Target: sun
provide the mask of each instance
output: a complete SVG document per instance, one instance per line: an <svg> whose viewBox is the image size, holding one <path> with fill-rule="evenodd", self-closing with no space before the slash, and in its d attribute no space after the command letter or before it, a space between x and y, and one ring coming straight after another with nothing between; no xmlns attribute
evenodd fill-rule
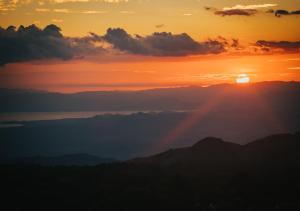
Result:
<svg viewBox="0 0 300 211"><path fill-rule="evenodd" d="M249 78L248 74L239 74L236 78L236 83L239 84L246 84L250 82L250 76Z"/></svg>

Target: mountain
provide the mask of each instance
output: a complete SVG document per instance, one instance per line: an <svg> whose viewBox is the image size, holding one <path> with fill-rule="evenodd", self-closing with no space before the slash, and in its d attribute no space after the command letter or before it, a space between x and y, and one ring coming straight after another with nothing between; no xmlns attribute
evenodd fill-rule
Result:
<svg viewBox="0 0 300 211"><path fill-rule="evenodd" d="M204 115L198 117L198 111L184 112L156 112L142 113L142 112L126 115L101 115L90 118L86 118L55 120L11 122L22 127L0 128L0 158L29 157L33 157L38 155L45 156L54 156L66 154L85 153L121 160L125 160L149 155L169 149L190 146L200 139L210 136L222 137L230 142L241 144L245 144L261 137L276 133L292 133L300 130L300 117L298 108L283 111L283 117L268 114L269 107L263 110L259 109L254 109L250 112L251 106L244 108L221 111L215 110L208 112ZM169 140L163 141L168 137L182 127L185 127L183 131ZM192 121L192 125L184 126Z"/></svg>
<svg viewBox="0 0 300 211"><path fill-rule="evenodd" d="M270 166L275 165L285 165L286 167L289 165L300 165L300 133L296 133L294 134L279 134L270 136L257 140L245 145L242 145L226 142L218 138L209 137L202 140L190 147L174 149L171 149L165 152L148 157L129 160L128 163L145 164L150 164L166 166L170 165L205 166L211 167L212 166L223 166L221 167L239 165L266 165Z"/></svg>
<svg viewBox="0 0 300 211"><path fill-rule="evenodd" d="M31 157L39 155L53 156L65 154L85 153L125 160L145 156L164 151L170 148L178 148L192 145L198 140L210 136L222 137L230 142L241 144L245 144L262 137L277 133L293 133L300 130L300 82L263 82L246 85L228 84L217 85L206 87L188 87L134 91L87 92L70 94L48 93L38 91L6 90L0 91L0 112L29 111L73 111L96 110L169 110L162 112L140 112L123 115L101 115L89 118L85 118L42 121L21 121L11 122L7 125L20 127L1 128L1 114L0 118L0 157ZM161 141L169 137L172 139L165 141Z"/></svg>
<svg viewBox="0 0 300 211"><path fill-rule="evenodd" d="M116 162L116 160L108 158L101 158L97 156L86 154L69 154L67 155L58 156L54 157L38 156L32 157L18 158L18 159L2 161L2 163L9 164L21 164L32 165L53 166L71 166L75 165L78 166L97 165L107 163L111 163Z"/></svg>
<svg viewBox="0 0 300 211"><path fill-rule="evenodd" d="M0 89L0 97L3 101L0 105L0 112L21 112L80 111L103 111L126 110L181 110L196 109L213 97L220 96L223 98L221 108L228 109L230 108L238 111L241 107L248 104L257 108L259 102L258 98L262 100L267 104L274 107L275 110L285 108L293 108L300 105L299 95L300 93L300 82L261 82L259 83L254 83L244 86L233 84L224 84L214 85L207 87L196 87L198 86L173 88L157 89L137 91L108 91L86 92L66 94L29 90L20 90Z"/></svg>
<svg viewBox="0 0 300 211"><path fill-rule="evenodd" d="M246 155L250 158L252 162L261 165L281 165L287 167L300 164L300 132L293 134L282 134L272 135L247 144L243 147L246 148Z"/></svg>
<svg viewBox="0 0 300 211"><path fill-rule="evenodd" d="M14 165L0 165L0 185L3 192L2 205L13 210L43 210L47 211L56 210L119 210L124 209L149 211L177 210L234 211L245 210L249 211L300 210L299 198L300 184L299 133L294 134L277 134L260 139L243 146L226 142L220 139L211 137L203 139L192 146L170 150L156 155L122 162L93 166L58 166Z"/></svg>
<svg viewBox="0 0 300 211"><path fill-rule="evenodd" d="M164 165L203 165L207 166L212 165L226 165L230 163L235 163L239 156L242 147L241 145L227 142L225 142L221 139L212 137L208 137L198 142L190 147L174 149L171 149L165 152L159 154L144 158L137 158L128 162L141 163L155 164Z"/></svg>

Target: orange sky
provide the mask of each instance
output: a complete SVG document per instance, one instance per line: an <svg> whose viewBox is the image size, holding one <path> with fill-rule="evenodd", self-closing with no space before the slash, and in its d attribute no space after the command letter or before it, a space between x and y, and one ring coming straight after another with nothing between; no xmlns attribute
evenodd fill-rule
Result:
<svg viewBox="0 0 300 211"><path fill-rule="evenodd" d="M202 43L210 39L217 40L224 39L231 42L233 38L239 40L240 49L232 49L229 43L225 51L217 54L205 53L176 56L164 56L158 55L156 50L151 56L117 47L107 41L105 50L110 52L106 54L81 55L65 60L55 58L31 59L18 59L14 62L6 62L0 68L0 88L17 88L36 89L63 92L71 92L99 90L129 90L176 86L199 85L203 86L220 83L233 83L238 74L244 73L248 74L252 82L276 80L291 81L300 81L300 49L299 44L300 38L299 15L294 15L293 11L300 11L300 0L274 0L270 1L260 0L188 0L184 1L178 0L57 0L0 0L0 26L4 28L10 25L18 26L22 24L27 26L33 23L42 28L51 23L59 26L65 39L85 36L90 32L94 32L103 39L106 30L111 27L121 27L133 37L137 34L146 37L154 32L171 32L175 38L177 34L186 33L191 37L192 41ZM291 45L298 45L291 50L270 47L270 51L255 50L251 48L258 40L294 42ZM217 15L217 11L222 14L227 11L236 10L236 7L244 12L255 11L254 15ZM267 12L271 9L275 11L280 9L288 11L288 15L277 16L273 13ZM1 48L0 55L5 55L7 49ZM138 43L140 38L134 38Z"/></svg>
<svg viewBox="0 0 300 211"><path fill-rule="evenodd" d="M223 56L219 55L199 56L183 58L137 58L133 61L121 62L98 63L82 60L63 62L52 61L48 63L23 63L6 65L0 72L0 83L2 87L15 88L29 88L62 92L73 92L93 90L99 90L142 89L160 87L192 85L207 85L221 83L233 83L238 74L247 73L250 77L252 82L276 80L282 80L287 81L296 80L300 81L300 59L299 54L288 54L284 55L246 56Z"/></svg>

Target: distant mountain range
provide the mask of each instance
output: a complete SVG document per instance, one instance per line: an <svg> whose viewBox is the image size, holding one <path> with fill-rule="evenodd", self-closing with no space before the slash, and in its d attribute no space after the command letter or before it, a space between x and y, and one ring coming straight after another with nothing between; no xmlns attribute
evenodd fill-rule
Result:
<svg viewBox="0 0 300 211"><path fill-rule="evenodd" d="M240 144L245 144L262 137L276 133L283 133L300 131L300 107L289 110L285 109L280 113L268 113L270 108L257 109L250 106L245 108L229 110L226 112L216 110L208 112L203 116L197 117L198 112L172 112L150 113L138 113L127 115L102 115L91 118L55 120L14 122L12 124L23 125L19 127L0 128L0 158L33 157L40 155L43 156L55 156L67 154L71 154L86 153L102 157L115 158L119 160L131 159L136 157L145 156L164 151L170 148L175 148L187 146L194 144L198 140L210 136L222 137L227 141ZM177 133L181 128L184 128L181 132ZM191 125L189 121L193 121Z"/></svg>
<svg viewBox="0 0 300 211"><path fill-rule="evenodd" d="M206 87L189 87L173 88L157 89L138 91L109 91L87 92L68 94L54 93L41 91L27 90L20 90L0 89L0 95L1 101L0 108L0 112L31 112L54 111L92 111L137 110L183 110L196 109L214 97L222 97L220 108L222 107L226 110L229 106L233 109L240 109L240 107L247 104L257 106L257 98L262 99L267 104L274 107L275 110L284 108L289 109L300 105L299 99L300 91L300 82L261 82L247 85L227 84L223 84Z"/></svg>
<svg viewBox="0 0 300 211"><path fill-rule="evenodd" d="M119 160L125 160L149 155L169 149L192 145L198 140L210 136L221 137L227 141L240 144L245 144L262 137L277 133L294 133L300 130L300 82L263 82L246 85L227 84L204 87L193 87L125 92L88 92L72 94L65 94L29 91L11 90L0 90L0 112L27 111L67 111L100 110L174 110L161 112L141 112L125 115L118 114L112 115L107 114L88 118L36 121L18 121L8 123L20 127L0 128L0 158L5 158L45 156L54 156L68 154L86 153L102 157L115 158Z"/></svg>

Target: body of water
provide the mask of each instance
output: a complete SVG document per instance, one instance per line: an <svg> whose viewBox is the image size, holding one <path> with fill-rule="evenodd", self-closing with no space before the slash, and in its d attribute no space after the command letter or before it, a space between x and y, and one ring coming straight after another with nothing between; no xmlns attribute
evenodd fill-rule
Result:
<svg viewBox="0 0 300 211"><path fill-rule="evenodd" d="M4 113L0 113L0 128L14 127L18 127L23 125L22 124L12 123L11 122L26 121L30 121L49 120L58 120L62 119L79 118L88 118L93 117L98 115L111 114L119 114L128 115L133 113L142 112L150 112L148 111L81 111L79 112L18 112Z"/></svg>

